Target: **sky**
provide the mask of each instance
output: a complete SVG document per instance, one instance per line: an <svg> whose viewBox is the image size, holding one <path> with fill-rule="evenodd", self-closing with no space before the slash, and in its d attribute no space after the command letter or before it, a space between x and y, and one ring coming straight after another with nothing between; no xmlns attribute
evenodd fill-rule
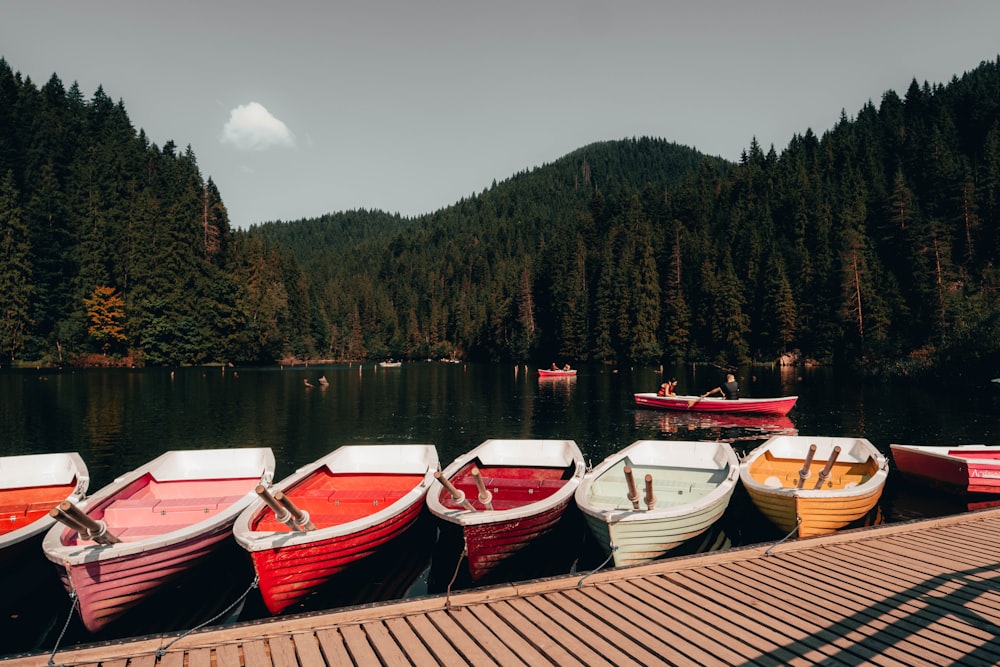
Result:
<svg viewBox="0 0 1000 667"><path fill-rule="evenodd" d="M1000 55L1000 3L996 0L725 0L490 0L285 0L0 0L0 57L40 88L55 73L67 89L74 81L88 100L100 86L113 101L122 101L134 127L160 148L168 141L193 150L202 175L217 184L234 226L314 217L354 209L376 209L411 217L450 206L522 171L540 167L593 142L646 136L674 142L735 161L754 139L765 149L783 150L793 136L810 129L819 136L834 126L843 110L851 119L869 100L877 105L888 89L903 95L912 81L943 84Z"/></svg>

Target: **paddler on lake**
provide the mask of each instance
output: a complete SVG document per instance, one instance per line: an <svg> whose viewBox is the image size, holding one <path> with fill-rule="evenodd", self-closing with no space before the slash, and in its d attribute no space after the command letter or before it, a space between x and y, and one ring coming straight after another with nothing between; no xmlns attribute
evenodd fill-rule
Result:
<svg viewBox="0 0 1000 667"><path fill-rule="evenodd" d="M735 400L739 399L739 387L733 373L726 374L726 381L718 386L701 395L702 399L717 393L724 397L727 400Z"/></svg>

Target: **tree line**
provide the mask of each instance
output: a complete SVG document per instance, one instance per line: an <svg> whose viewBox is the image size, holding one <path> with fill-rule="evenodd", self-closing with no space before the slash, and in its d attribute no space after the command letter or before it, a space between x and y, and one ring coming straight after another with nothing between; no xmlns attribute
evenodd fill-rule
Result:
<svg viewBox="0 0 1000 667"><path fill-rule="evenodd" d="M704 361L722 364L768 361L792 349L821 362L852 363L877 373L916 375L944 367L997 371L1000 358L993 342L1000 333L998 195L1000 173L1000 57L944 84L911 83L903 96L889 90L823 134L797 133L780 153L751 142L735 165L661 139L644 137L591 144L548 164L518 173L432 214L408 218L368 209L231 230L221 193L200 175L192 148L157 147L132 127L122 103L113 104L101 90L85 101L75 84L66 90L55 75L39 89L0 61L0 239L4 260L0 278L5 358L72 360L96 354L147 364L266 363L284 358L361 359L387 357L633 363Z"/></svg>

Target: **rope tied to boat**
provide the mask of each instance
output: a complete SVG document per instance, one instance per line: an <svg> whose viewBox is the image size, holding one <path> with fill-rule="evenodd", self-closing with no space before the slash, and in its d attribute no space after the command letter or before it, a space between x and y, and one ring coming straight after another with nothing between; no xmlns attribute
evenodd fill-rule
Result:
<svg viewBox="0 0 1000 667"><path fill-rule="evenodd" d="M585 574L578 580L577 587L581 587L585 579L605 567L611 560L619 547L613 544L610 544L610 552L604 561L594 569Z"/></svg>
<svg viewBox="0 0 1000 667"><path fill-rule="evenodd" d="M764 556L769 556L772 549L791 538L797 532L802 520L800 516L796 515L796 523L794 528L784 537L773 544L764 552Z"/></svg>
<svg viewBox="0 0 1000 667"><path fill-rule="evenodd" d="M251 583L243 593L227 607L213 617L192 628L181 633L171 641L157 649L155 654L157 659L162 658L170 647L176 642L188 635L216 621L220 618L226 615L238 604L242 603L252 590L258 587L259 581L259 577L256 573Z"/></svg>
<svg viewBox="0 0 1000 667"><path fill-rule="evenodd" d="M78 598L75 591L71 591L69 594L71 599L71 605L66 620L60 633L56 640L56 642L49 659L48 664L51 667L54 665L54 657L65 634L78 602Z"/></svg>
<svg viewBox="0 0 1000 667"><path fill-rule="evenodd" d="M461 564L463 560L467 555L467 546L463 544L463 548L456 563L456 566L451 579L446 589L446 607L450 607L450 595L452 586L456 581Z"/></svg>

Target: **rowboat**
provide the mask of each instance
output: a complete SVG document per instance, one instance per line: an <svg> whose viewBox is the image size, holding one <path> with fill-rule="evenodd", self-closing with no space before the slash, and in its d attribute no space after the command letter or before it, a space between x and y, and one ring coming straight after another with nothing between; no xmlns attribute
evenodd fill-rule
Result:
<svg viewBox="0 0 1000 667"><path fill-rule="evenodd" d="M241 513L233 527L236 542L248 551L259 580L259 588L266 607L273 614L281 613L356 562L374 553L379 547L400 535L416 521L424 507L424 498L440 465L434 445L345 445L298 470L269 489L258 489L260 497Z"/></svg>
<svg viewBox="0 0 1000 667"><path fill-rule="evenodd" d="M889 444L895 465L904 477L945 490L955 492L985 493L1000 494L1000 445L989 445L977 444L953 446L917 446L897 444Z"/></svg>
<svg viewBox="0 0 1000 667"><path fill-rule="evenodd" d="M786 415L794 406L798 397L792 396L765 398L742 398L730 400L720 397L704 397L697 395L660 396L655 393L634 393L635 404L640 407L680 411L703 412L771 414Z"/></svg>
<svg viewBox="0 0 1000 667"><path fill-rule="evenodd" d="M217 549L231 536L234 519L255 498L254 487L271 481L274 470L274 455L268 447L169 451L119 478L80 503L64 502L50 513L61 520L46 533L41 544L44 553L59 569L67 591L76 596L83 625L93 633L101 630Z"/></svg>
<svg viewBox="0 0 1000 667"><path fill-rule="evenodd" d="M460 530L464 541L469 573L474 581L481 579L502 562L552 530L564 514L585 471L582 453L573 440L490 439L457 458L438 474L427 496L427 504L431 513L446 523Z"/></svg>
<svg viewBox="0 0 1000 667"><path fill-rule="evenodd" d="M657 558L709 529L724 513L735 490L739 467L737 455L729 443L704 441L640 440L609 456L584 477L575 494L575 499L596 541L606 555L612 556L615 566L633 565Z"/></svg>
<svg viewBox="0 0 1000 667"><path fill-rule="evenodd" d="M43 454L6 456L0 457L0 567L5 570L11 563L29 553L33 556L39 548L40 536L56 522L48 512L65 500L78 502L84 498L90 481L86 465L78 453L53 453Z"/></svg>
<svg viewBox="0 0 1000 667"><path fill-rule="evenodd" d="M570 377L574 377L578 374L576 369L538 369L538 374L540 378L551 378Z"/></svg>
<svg viewBox="0 0 1000 667"><path fill-rule="evenodd" d="M797 529L798 537L807 537L831 533L867 515L878 504L887 478L888 466L886 457L865 438L780 435L771 438L745 456L740 467L740 478L753 502L763 515L781 530L790 533Z"/></svg>
<svg viewBox="0 0 1000 667"><path fill-rule="evenodd" d="M383 361L379 363L379 366L383 368L399 368L403 365L401 361L395 361L389 360L387 361Z"/></svg>

